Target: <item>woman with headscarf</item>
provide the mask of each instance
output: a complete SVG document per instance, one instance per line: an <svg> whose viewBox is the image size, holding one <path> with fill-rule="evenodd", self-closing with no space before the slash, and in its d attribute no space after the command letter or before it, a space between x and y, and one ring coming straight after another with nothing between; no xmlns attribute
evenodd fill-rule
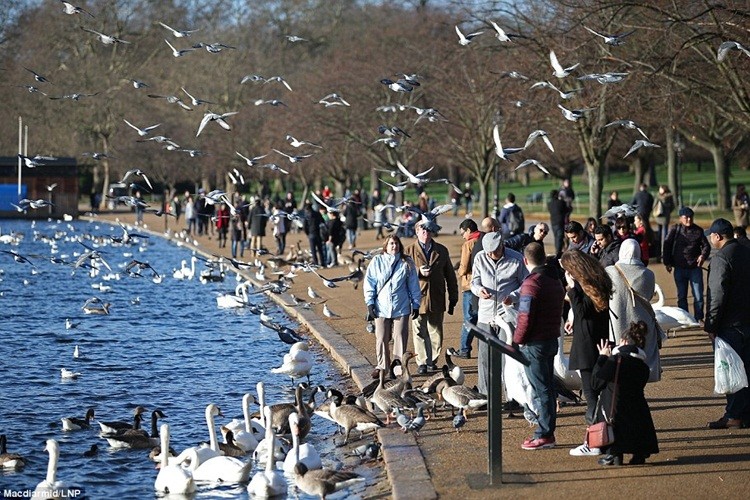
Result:
<svg viewBox="0 0 750 500"><path fill-rule="evenodd" d="M582 388L587 404L585 419L587 426L595 423L597 418L596 413L599 391L592 385L592 371L599 356L598 346L602 340L606 341L609 336L609 300L612 294L612 280L595 258L579 250L574 249L564 252L559 262L565 271L568 301L569 299L574 320L565 323L565 331L573 335L569 359L569 370L579 370L582 383ZM590 448L586 442L571 450L570 454L574 456L599 455L602 451L597 448Z"/></svg>
<svg viewBox="0 0 750 500"><path fill-rule="evenodd" d="M621 243L618 261L612 266L605 269L613 284L613 293L608 305L612 312L611 323L611 339L618 344L622 337L623 332L627 330L633 322L643 321L648 327L644 350L646 354L646 362L651 372L649 378L650 383L661 379L661 371L659 351L663 334L657 323L650 301L655 289L655 274L644 265L641 259L639 243L633 239L627 239Z"/></svg>

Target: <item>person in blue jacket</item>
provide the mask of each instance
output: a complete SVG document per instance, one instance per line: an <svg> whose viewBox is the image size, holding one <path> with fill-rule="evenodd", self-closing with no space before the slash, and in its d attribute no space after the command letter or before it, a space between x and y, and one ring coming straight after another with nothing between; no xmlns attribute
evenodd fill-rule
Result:
<svg viewBox="0 0 750 500"><path fill-rule="evenodd" d="M391 235L384 240L383 253L375 256L367 267L363 286L365 303L367 307L369 319L374 320L375 325L377 369L387 370L391 364L389 344L393 338L393 356L401 361L408 345L409 327L409 317L415 318L419 313L421 294L416 266L411 258L403 254L403 246L399 237Z"/></svg>

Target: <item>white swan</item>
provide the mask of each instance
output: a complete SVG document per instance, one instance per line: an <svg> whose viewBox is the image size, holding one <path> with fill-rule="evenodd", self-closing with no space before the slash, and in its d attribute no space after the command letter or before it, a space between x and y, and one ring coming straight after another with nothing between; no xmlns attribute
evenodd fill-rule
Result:
<svg viewBox="0 0 750 500"><path fill-rule="evenodd" d="M161 467L154 484L156 492L167 494L185 494L195 492L195 483L190 471L178 465L168 465L170 435L169 434L169 424L161 424Z"/></svg>
<svg viewBox="0 0 750 500"><path fill-rule="evenodd" d="M660 286L656 283L655 288L655 293L658 297L656 303L652 303L652 307L656 316L656 320L664 331L696 327L700 326L699 322L691 315L686 311L678 307L664 305L664 295Z"/></svg>
<svg viewBox="0 0 750 500"><path fill-rule="evenodd" d="M309 351L309 345L305 342L297 342L291 346L289 353L284 355L282 366L271 369L271 373L287 375L291 377L293 384L295 378L307 377L309 382L309 375L312 368L312 357Z"/></svg>
<svg viewBox="0 0 750 500"><path fill-rule="evenodd" d="M233 294L232 293L224 294L217 296L217 306L220 308L239 308L244 307L249 304L249 300L247 290L248 286L251 286L250 281L246 281L237 285Z"/></svg>
<svg viewBox="0 0 750 500"><path fill-rule="evenodd" d="M535 396L534 391L528 379L524 366L514 359L507 355L503 357L503 380L505 384L506 392L506 398L514 400L522 406L527 406L532 412L537 413L537 409L534 404ZM497 335L499 339L509 344L512 342L512 330L508 322L498 315L495 319L496 324L501 328ZM515 320L515 314L510 315L506 314L506 318Z"/></svg>
<svg viewBox="0 0 750 500"><path fill-rule="evenodd" d="M259 417L250 418L250 423L253 434L261 434L265 435L265 423L263 409L265 405L264 392L264 386L263 382L258 382L256 386L257 390L257 403L259 406ZM238 431L242 431L246 429L245 423L247 419L247 414L244 419L234 419L225 426L234 432L236 437Z"/></svg>
<svg viewBox="0 0 750 500"><path fill-rule="evenodd" d="M233 431L235 444L241 448L246 452L252 452L258 447L258 441L254 434L250 414L250 408L249 408L252 397L251 393L246 393L243 397L242 404L243 406L244 424L242 428L232 428L226 427Z"/></svg>
<svg viewBox="0 0 750 500"><path fill-rule="evenodd" d="M287 473L293 473L295 465L299 462L304 463L308 470L321 469L322 465L321 458L318 452L310 443L299 444L299 417L297 413L291 413L288 418L292 436L293 447L287 455L283 463L283 470Z"/></svg>
<svg viewBox="0 0 750 500"><path fill-rule="evenodd" d="M187 261L182 259L181 264L181 268L174 271L173 276L174 279L183 280L192 280L195 274L195 263L197 262L197 258L193 255L191 258L191 265L189 269L187 266Z"/></svg>
<svg viewBox="0 0 750 500"><path fill-rule="evenodd" d="M32 498L51 498L64 497L67 493L68 487L61 481L57 480L57 469L59 457L59 446L56 440L52 439L47 439L45 449L49 454L49 458L46 479L37 485Z"/></svg>
<svg viewBox="0 0 750 500"><path fill-rule="evenodd" d="M287 483L282 473L274 469L274 455L269 453L266 458L266 467L264 471L257 472L247 486L247 490L250 495L263 498L267 498L282 495L287 492ZM270 443L270 448L274 447L275 437L270 426L266 426L266 435L265 440ZM271 412L270 408L266 407L263 413L266 422L271 421Z"/></svg>

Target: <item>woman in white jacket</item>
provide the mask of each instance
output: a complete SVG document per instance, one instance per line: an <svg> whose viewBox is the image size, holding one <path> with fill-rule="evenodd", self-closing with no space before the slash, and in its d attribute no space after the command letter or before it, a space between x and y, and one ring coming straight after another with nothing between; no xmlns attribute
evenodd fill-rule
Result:
<svg viewBox="0 0 750 500"><path fill-rule="evenodd" d="M367 268L363 286L365 302L368 309L368 317L375 322L377 369L387 370L391 363L389 348L389 342L393 337L393 356L401 360L408 344L409 326L409 315L416 316L419 312L421 295L416 267L412 259L403 254L403 246L398 236L390 235L384 240L383 253L374 257Z"/></svg>

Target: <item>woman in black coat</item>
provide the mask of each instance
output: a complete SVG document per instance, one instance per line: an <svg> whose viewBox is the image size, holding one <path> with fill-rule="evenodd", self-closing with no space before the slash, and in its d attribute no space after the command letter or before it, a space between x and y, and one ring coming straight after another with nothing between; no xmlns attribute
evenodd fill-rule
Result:
<svg viewBox="0 0 750 500"><path fill-rule="evenodd" d="M600 390L595 388L592 382L592 371L599 356L598 347L601 340L607 340L609 336L609 300L612 294L612 281L596 259L578 250L568 250L561 256L560 263L564 270L568 289L567 294L573 314L573 321L565 323L565 331L573 335L568 369L580 371L583 392L587 403L585 418L587 426L596 422L596 407ZM589 450L587 442L571 451L571 455L598 455L601 451L594 448Z"/></svg>
<svg viewBox="0 0 750 500"><path fill-rule="evenodd" d="M643 349L648 329L643 321L631 324L629 329L624 333L620 346L612 350L606 341L601 342L599 350L600 355L594 368L594 386L602 390L600 398L600 418L609 420L611 416L613 395L615 400L613 418L614 442L608 449L608 454L599 460L600 465L621 465L624 453L633 454L630 465L643 464L650 455L659 452L656 433L649 407L644 394L644 388L648 381L650 372ZM618 375L617 370L618 361L620 365ZM615 377L617 373L617 383L615 387Z"/></svg>

